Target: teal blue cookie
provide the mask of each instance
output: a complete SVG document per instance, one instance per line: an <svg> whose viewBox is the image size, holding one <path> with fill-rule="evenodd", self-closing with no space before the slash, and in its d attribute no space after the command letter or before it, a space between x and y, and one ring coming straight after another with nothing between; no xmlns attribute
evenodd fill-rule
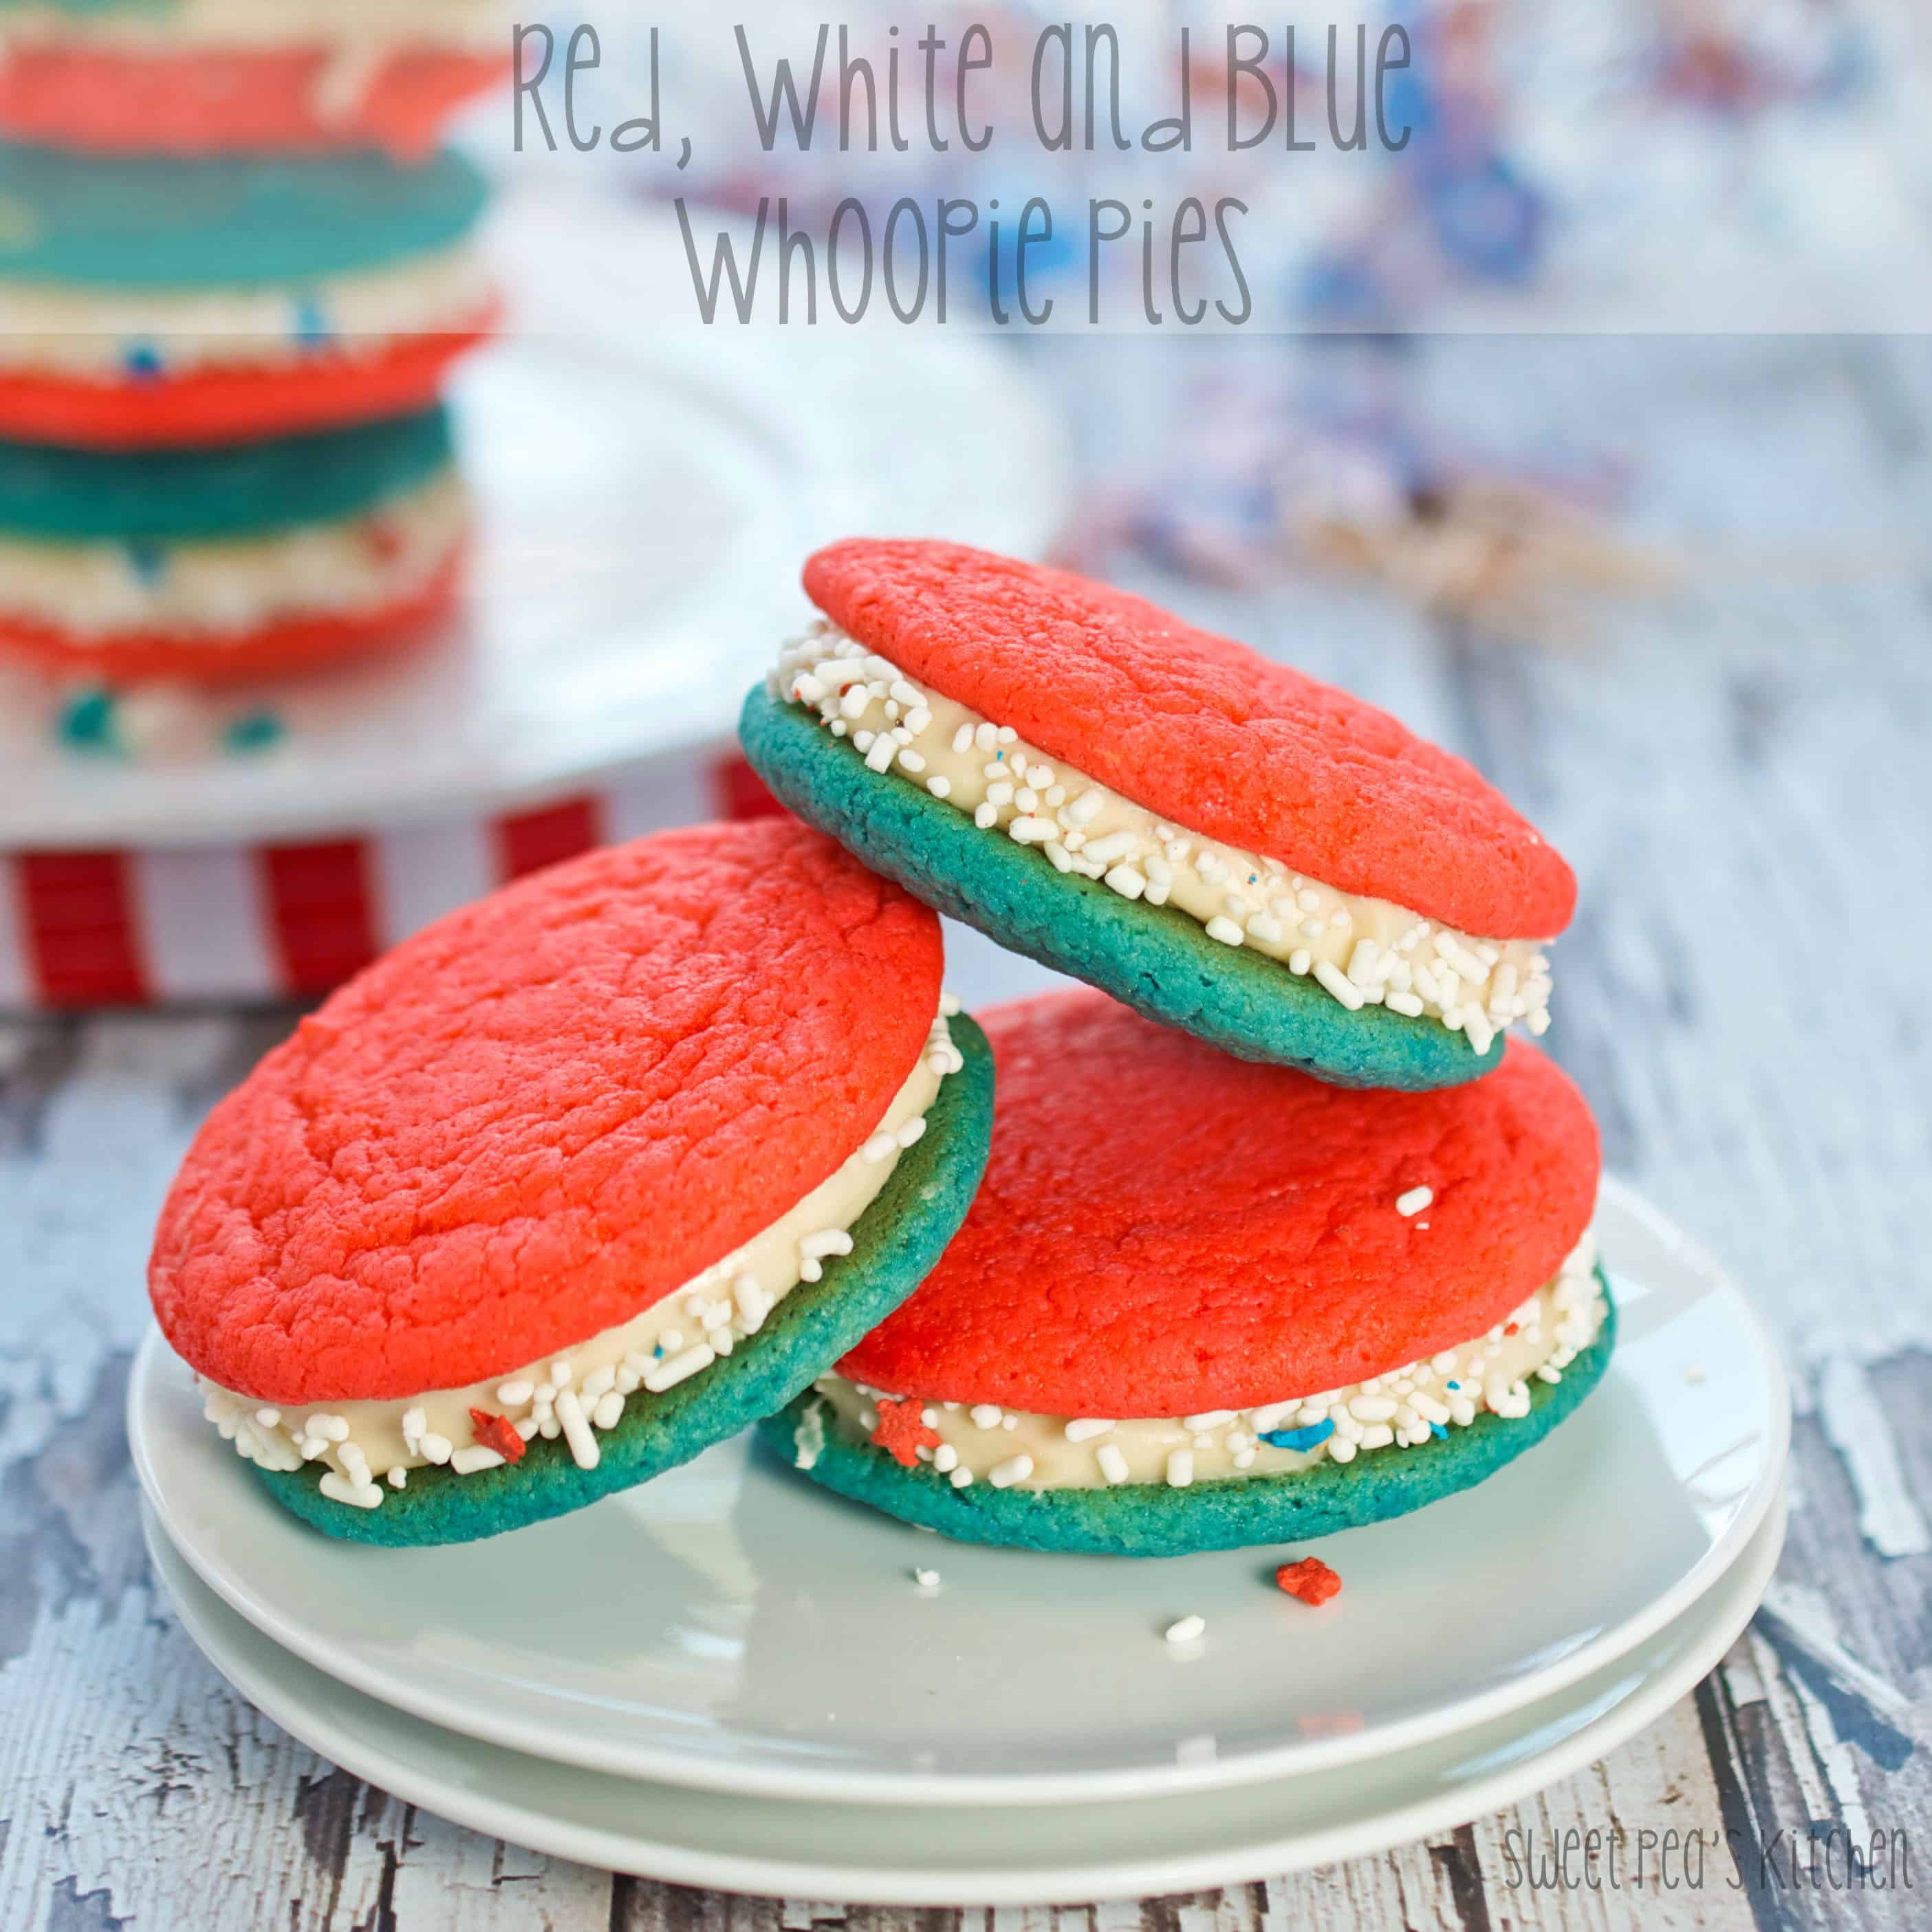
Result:
<svg viewBox="0 0 1932 1932"><path fill-rule="evenodd" d="M957 1490L926 1462L906 1468L886 1452L840 1430L826 1399L809 1390L760 1426L772 1449L818 1482L848 1498L962 1540L1035 1550L1154 1557L1273 1544L1295 1544L1408 1513L1480 1483L1534 1444L1571 1414L1604 1376L1615 1346L1615 1303L1595 1340L1568 1366L1557 1384L1532 1383L1529 1414L1510 1420L1484 1412L1470 1424L1416 1448L1377 1449L1342 1465L1324 1459L1295 1474L1198 1481L1184 1489L1142 1483L1105 1489L1034 1491L979 1482ZM1607 1301L1610 1292L1600 1269L1598 1279Z"/></svg>
<svg viewBox="0 0 1932 1932"><path fill-rule="evenodd" d="M874 774L847 741L832 737L808 710L776 700L762 684L746 698L739 724L744 754L769 788L790 809L940 911L980 928L1004 945L1100 988L1154 1020L1191 1034L1239 1058L1300 1068L1334 1085L1423 1090L1458 1085L1492 1070L1504 1054L1501 1036L1479 1056L1462 1033L1375 1006L1349 1012L1316 984L1262 955L1210 939L1202 924L1174 909L1126 900L1098 881L1058 872L1040 850L980 832L970 818L897 774Z"/></svg>
<svg viewBox="0 0 1932 1932"><path fill-rule="evenodd" d="M419 166L400 166L374 153L357 152L299 159L256 154L191 158L158 154L81 156L42 147L0 142L0 281L154 293L302 286L325 279L394 268L456 245L472 230L486 200L486 184L474 164L446 150Z"/></svg>
<svg viewBox="0 0 1932 1932"><path fill-rule="evenodd" d="M728 1357L662 1394L632 1395L617 1426L598 1436L601 1459L594 1470L580 1469L562 1440L532 1440L518 1462L460 1477L436 1466L412 1470L406 1490L387 1493L380 1508L364 1511L322 1496L316 1468L286 1474L255 1469L276 1501L326 1534L341 1538L399 1547L476 1540L568 1512L661 1474L784 1406L907 1298L934 1263L967 1213L987 1160L992 1113L993 1060L983 1033L962 1014L949 1023L964 1066L942 1082L922 1137L902 1156L884 1189L853 1226L851 1253L826 1259L820 1282L798 1286L780 1301L756 1334L740 1341Z"/></svg>
<svg viewBox="0 0 1932 1932"><path fill-rule="evenodd" d="M0 534L49 541L158 544L254 537L349 519L429 481L452 461L452 437L448 412L440 405L413 414L306 435L214 448L110 452L0 440Z"/></svg>

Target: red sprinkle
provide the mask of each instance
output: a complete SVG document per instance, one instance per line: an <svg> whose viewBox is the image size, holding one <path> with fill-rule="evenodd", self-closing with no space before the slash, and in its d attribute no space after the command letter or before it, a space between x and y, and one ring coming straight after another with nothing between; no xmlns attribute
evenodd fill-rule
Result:
<svg viewBox="0 0 1932 1932"><path fill-rule="evenodd" d="M1519 1324L1513 1322L1506 1324L1503 1331L1505 1336L1513 1336L1519 1332Z"/></svg>
<svg viewBox="0 0 1932 1932"><path fill-rule="evenodd" d="M1342 1587L1340 1574L1318 1558L1310 1557L1280 1566L1275 1573L1276 1584L1284 1592L1312 1606L1318 1606L1336 1595Z"/></svg>
<svg viewBox="0 0 1932 1932"><path fill-rule="evenodd" d="M916 1450L920 1447L937 1448L942 1440L938 1432L925 1424L922 1418L923 1404L915 1397L895 1401L882 1401L878 1405L879 1420L869 1439L886 1451L903 1467L910 1468L917 1462Z"/></svg>
<svg viewBox="0 0 1932 1932"><path fill-rule="evenodd" d="M470 1412L476 1443L499 1453L507 1464L514 1464L524 1454L527 1445L513 1425L503 1416L472 1407Z"/></svg>

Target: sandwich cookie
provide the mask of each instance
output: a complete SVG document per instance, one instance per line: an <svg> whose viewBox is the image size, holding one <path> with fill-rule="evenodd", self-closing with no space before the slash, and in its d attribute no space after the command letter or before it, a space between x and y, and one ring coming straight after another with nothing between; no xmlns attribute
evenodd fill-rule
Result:
<svg viewBox="0 0 1932 1932"><path fill-rule="evenodd" d="M163 1209L151 1262L151 1297L167 1340L202 1379L208 1416L284 1505L332 1536L394 1545L473 1540L568 1511L661 1473L784 1404L893 1309L929 1269L962 1220L982 1170L991 1124L992 1064L982 1036L942 993L940 928L931 912L795 821L772 820L676 830L550 868L430 926L340 991L216 1108L192 1147Z"/></svg>
<svg viewBox="0 0 1932 1932"><path fill-rule="evenodd" d="M818 1482L892 1514L965 1540L1042 1549L1154 1556L1304 1538L1405 1513L1480 1481L1560 1423L1600 1378L1611 1352L1615 1318L1588 1236L1599 1169L1597 1132L1582 1097L1552 1061L1517 1040L1484 1081L1430 1094L1348 1091L1288 1070L1232 1060L1084 988L1002 1006L982 1016L999 1077L994 1146L984 1184L958 1236L913 1298L764 1430L781 1454Z"/></svg>
<svg viewBox="0 0 1932 1932"><path fill-rule="evenodd" d="M449 603L457 587L469 520L466 495L454 467L448 416L437 406L412 416L315 434L212 450L112 453L0 442L0 650L58 674L110 682L210 682L296 671L407 638Z"/></svg>
<svg viewBox="0 0 1932 1932"><path fill-rule="evenodd" d="M481 174L452 152L407 168L366 152L307 160L77 157L48 148L0 145L0 436L111 449L210 444L282 434L410 412L434 400L449 363L491 326L496 301L470 235L485 199Z"/></svg>
<svg viewBox="0 0 1932 1932"><path fill-rule="evenodd" d="M1382 712L1132 597L1076 577L944 542L850 541L818 553L806 566L805 588L826 616L783 652L772 678L746 701L740 729L748 758L783 802L936 906L1000 940L1238 1056L1298 1066L1339 1084L1428 1089L1472 1078L1497 1065L1505 1026L1545 1027L1550 982L1544 944L1570 918L1575 884L1566 863L1470 766L1418 739Z"/></svg>
<svg viewBox="0 0 1932 1932"><path fill-rule="evenodd" d="M376 146L404 160L428 153L454 110L508 74L508 26L488 0L16 0L0 12L0 130L15 138L94 151L196 154L238 150L267 152Z"/></svg>

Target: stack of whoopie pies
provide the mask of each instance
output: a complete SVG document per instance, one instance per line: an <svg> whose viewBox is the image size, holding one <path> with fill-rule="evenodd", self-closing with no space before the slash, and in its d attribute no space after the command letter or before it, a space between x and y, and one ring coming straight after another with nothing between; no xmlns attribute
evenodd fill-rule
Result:
<svg viewBox="0 0 1932 1932"><path fill-rule="evenodd" d="M167 1338L202 1376L209 1417L287 1506L330 1534L391 1543L469 1538L556 1514L656 1474L756 1420L795 1467L843 1493L953 1536L1039 1548L1154 1555L1299 1538L1406 1510L1480 1480L1560 1422L1604 1374L1616 1318L1588 1237L1599 1169L1596 1130L1575 1088L1510 1025L1546 1024L1547 944L1572 910L1569 868L1475 772L1366 704L1131 598L1072 576L938 542L851 542L813 558L805 583L824 614L743 707L746 754L795 817L668 833L539 873L426 930L335 995L217 1109L186 1160L157 1235L152 1294ZM1088 982L969 1018L944 993L938 908Z"/></svg>
<svg viewBox="0 0 1932 1932"><path fill-rule="evenodd" d="M478 170L435 140L450 111L502 69L489 8L474 0L430 8L357 0L251 10L201 0L35 0L8 11L0 68L0 653L86 684L211 683L305 669L406 637L450 602L467 539L469 512L439 394L450 364L490 326L496 299L471 238L485 198Z"/></svg>

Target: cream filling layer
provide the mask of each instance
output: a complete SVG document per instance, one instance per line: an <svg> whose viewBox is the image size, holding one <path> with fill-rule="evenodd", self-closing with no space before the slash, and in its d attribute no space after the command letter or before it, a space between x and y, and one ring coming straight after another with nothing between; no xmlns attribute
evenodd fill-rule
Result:
<svg viewBox="0 0 1932 1932"><path fill-rule="evenodd" d="M255 50L320 45L394 51L406 46L458 46L488 53L507 46L507 16L496 0L314 0L311 5L267 4L265 0L173 0L164 8L148 4L77 8L33 4L10 10L0 22L0 49L8 44L90 46L125 52L172 51L185 45Z"/></svg>
<svg viewBox="0 0 1932 1932"><path fill-rule="evenodd" d="M72 543L0 537L0 613L52 627L73 644L106 645L130 632L176 632L198 644L243 641L264 626L284 620L377 612L420 591L448 560L465 536L470 518L468 492L452 467L356 518L248 539L135 545L96 542Z"/></svg>
<svg viewBox="0 0 1932 1932"><path fill-rule="evenodd" d="M1167 1418L1069 1418L951 1402L926 1403L922 1419L942 1439L916 1453L958 1488L979 1482L1031 1490L1090 1489L1138 1483L1184 1487L1198 1481L1294 1474L1328 1461L1347 1463L1359 1454L1417 1446L1488 1412L1511 1420L1528 1414L1532 1380L1552 1383L1598 1334L1609 1311L1594 1276L1595 1240L1588 1234L1553 1279L1523 1302L1506 1321L1466 1343L1356 1384L1246 1409ZM866 1442L878 1423L878 1402L899 1398L830 1374L817 1382L848 1439ZM814 1411L800 1429L794 1451L800 1467L808 1468L822 1451L824 1421ZM1305 1446L1288 1446L1264 1439L1270 1434L1295 1436Z"/></svg>
<svg viewBox="0 0 1932 1932"><path fill-rule="evenodd" d="M370 357L397 339L427 334L462 332L477 326L493 302L493 286L480 252L466 241L402 265L292 285L154 290L96 288L0 278L0 368L123 383L140 380L130 372L130 357L142 357L142 370L158 377L220 369L292 368L329 352Z"/></svg>
<svg viewBox="0 0 1932 1932"><path fill-rule="evenodd" d="M1519 1019L1537 1034L1546 1029L1550 978L1542 942L1486 940L1460 934L1384 900L1342 892L1271 859L1216 844L1158 816L1019 740L1016 732L917 684L890 662L822 620L784 649L770 683L776 698L808 707L874 772L919 784L989 834L1038 849L1057 871L1101 881L1124 898L1176 907L1231 948L1246 946L1314 980L1347 1009L1381 1004L1410 1017L1429 1016L1466 1035L1477 1052L1486 1052L1497 1030Z"/></svg>
<svg viewBox="0 0 1932 1932"><path fill-rule="evenodd" d="M946 1023L958 1004L946 995L918 1062L859 1151L757 1236L632 1318L551 1357L477 1383L391 1400L339 1402L283 1408L200 1378L207 1417L243 1456L266 1468L287 1472L321 1462L322 1493L352 1507L377 1508L384 1498L380 1478L401 1489L409 1469L435 1463L464 1475L502 1464L502 1456L476 1440L472 1408L504 1417L524 1439L562 1438L579 1467L594 1468L600 1458L596 1433L616 1426L630 1401L650 1400L728 1357L738 1342L758 1332L772 1310L800 1285L821 1280L825 1259L851 1252L850 1229L880 1193L905 1150L917 1142L943 1079L964 1065Z"/></svg>

